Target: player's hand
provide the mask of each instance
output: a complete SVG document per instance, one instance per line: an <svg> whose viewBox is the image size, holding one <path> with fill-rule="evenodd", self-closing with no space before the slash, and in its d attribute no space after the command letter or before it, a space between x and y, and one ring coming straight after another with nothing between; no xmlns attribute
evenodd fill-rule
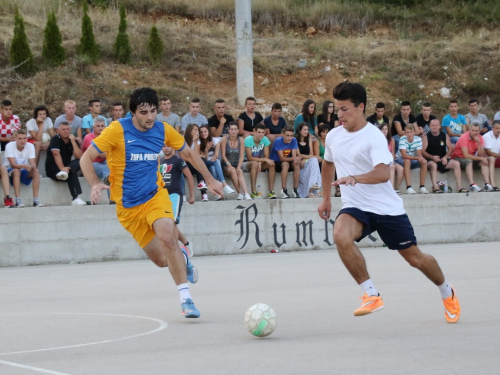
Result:
<svg viewBox="0 0 500 375"><path fill-rule="evenodd" d="M109 190L111 186L108 186L102 183L98 183L98 184L93 185L91 191L91 203L93 204L97 204L101 201L102 197L102 195L101 191L104 190Z"/></svg>
<svg viewBox="0 0 500 375"><path fill-rule="evenodd" d="M46 144L41 144L40 149L42 151L47 150L49 145L49 143L44 143Z"/></svg>
<svg viewBox="0 0 500 375"><path fill-rule="evenodd" d="M439 159L439 156L435 155L434 157L433 155L433 161L437 163L441 161L442 161L440 157Z"/></svg>
<svg viewBox="0 0 500 375"><path fill-rule="evenodd" d="M259 161L257 164L258 164L257 173L260 173L261 171L262 165Z"/></svg>
<svg viewBox="0 0 500 375"><path fill-rule="evenodd" d="M331 201L329 200L323 200L321 204L319 205L318 210L319 215L321 219L326 220L327 220L330 218L331 210Z"/></svg>
<svg viewBox="0 0 500 375"><path fill-rule="evenodd" d="M445 157L444 157L441 159L441 163L444 165L442 166L446 166L448 162L448 159Z"/></svg>
<svg viewBox="0 0 500 375"><path fill-rule="evenodd" d="M29 173L32 169L32 166L29 164L28 164L24 166L24 170L25 168Z"/></svg>
<svg viewBox="0 0 500 375"><path fill-rule="evenodd" d="M194 194L192 195L190 195L190 197L188 201L189 204L193 204L195 203L195 199Z"/></svg>
<svg viewBox="0 0 500 375"><path fill-rule="evenodd" d="M75 141L76 138L75 137L73 134L70 134L69 137L70 141Z"/></svg>
<svg viewBox="0 0 500 375"><path fill-rule="evenodd" d="M224 195L222 182L212 179L212 182L208 183L206 179L205 181L207 182L208 188L208 189L212 194L217 195Z"/></svg>
<svg viewBox="0 0 500 375"><path fill-rule="evenodd" d="M476 136L472 139L475 141L479 144L480 142L480 138L477 136Z"/></svg>
<svg viewBox="0 0 500 375"><path fill-rule="evenodd" d="M418 159L419 163L424 164L428 163L427 162L427 160L423 157L419 157Z"/></svg>
<svg viewBox="0 0 500 375"><path fill-rule="evenodd" d="M223 116L220 121L220 124L223 125L225 124L227 120L225 120L227 119Z"/></svg>
<svg viewBox="0 0 500 375"><path fill-rule="evenodd" d="M356 183L356 179L352 176L346 176L348 177L343 177L337 180L332 183L332 186L337 186L344 185L348 186L350 185L354 187Z"/></svg>
<svg viewBox="0 0 500 375"><path fill-rule="evenodd" d="M481 157L481 162L480 160L481 165L486 166L488 165L488 161L487 158L483 157Z"/></svg>
<svg viewBox="0 0 500 375"><path fill-rule="evenodd" d="M270 159L268 159L266 160L269 166L274 166L275 164L274 160Z"/></svg>

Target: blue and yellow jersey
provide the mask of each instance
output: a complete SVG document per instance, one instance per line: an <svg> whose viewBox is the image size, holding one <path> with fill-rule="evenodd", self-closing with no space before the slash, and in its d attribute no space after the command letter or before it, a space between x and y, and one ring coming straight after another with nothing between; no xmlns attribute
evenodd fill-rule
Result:
<svg viewBox="0 0 500 375"><path fill-rule="evenodd" d="M171 126L163 122L156 122L152 128L144 132L137 130L132 123L132 118L124 118L113 122L96 138L92 142L93 146L101 153L106 152L108 166L110 170L111 195L113 200L117 203L118 207L130 208L144 203L151 199L159 189L164 187L163 179L159 172L159 161L158 156L163 146L167 145L177 150L183 150L185 143L184 138Z"/></svg>

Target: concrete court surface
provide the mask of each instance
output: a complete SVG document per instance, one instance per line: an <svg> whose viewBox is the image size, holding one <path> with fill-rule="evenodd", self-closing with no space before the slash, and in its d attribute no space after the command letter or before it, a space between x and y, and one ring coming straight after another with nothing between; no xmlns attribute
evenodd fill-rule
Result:
<svg viewBox="0 0 500 375"><path fill-rule="evenodd" d="M409 267L397 253L383 248L363 249L373 281L384 298L385 309L364 317L353 317L353 310L359 306L362 292L344 268L335 250L204 257L193 258L200 274L200 282L191 287L193 298L202 314L200 319L185 319L181 314L177 290L166 269L159 269L148 260L137 261L9 268L0 268L0 375L57 374L125 375L136 374L400 374L499 374L500 329L498 289L500 282L500 243L472 243L422 246L422 250L435 255L449 281L455 286L462 306L462 315L458 324L446 324L438 289L416 270ZM257 301L267 303L277 311L278 327L271 336L261 339L249 335L243 324L245 310Z"/></svg>

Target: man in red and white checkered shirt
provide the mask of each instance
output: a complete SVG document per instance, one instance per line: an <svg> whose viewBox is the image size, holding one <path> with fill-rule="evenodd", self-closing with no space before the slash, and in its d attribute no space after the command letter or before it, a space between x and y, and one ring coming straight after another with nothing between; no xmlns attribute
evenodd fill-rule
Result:
<svg viewBox="0 0 500 375"><path fill-rule="evenodd" d="M12 102L9 100L2 100L0 108L0 137L1 151L5 151L5 147L10 141L14 141L13 134L21 128L21 123L18 116L13 115Z"/></svg>

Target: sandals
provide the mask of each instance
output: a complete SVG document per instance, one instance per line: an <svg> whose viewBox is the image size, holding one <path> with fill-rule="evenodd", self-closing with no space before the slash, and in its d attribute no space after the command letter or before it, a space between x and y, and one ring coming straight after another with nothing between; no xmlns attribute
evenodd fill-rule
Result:
<svg viewBox="0 0 500 375"><path fill-rule="evenodd" d="M500 188L499 188L495 186L493 188L492 186L492 191L498 192L499 190L500 192Z"/></svg>
<svg viewBox="0 0 500 375"><path fill-rule="evenodd" d="M464 188L462 188L457 192L460 193L468 193L469 191Z"/></svg>
<svg viewBox="0 0 500 375"><path fill-rule="evenodd" d="M438 193L436 194L444 193L442 192L444 191L439 188L435 189L432 189L433 194L434 193Z"/></svg>

